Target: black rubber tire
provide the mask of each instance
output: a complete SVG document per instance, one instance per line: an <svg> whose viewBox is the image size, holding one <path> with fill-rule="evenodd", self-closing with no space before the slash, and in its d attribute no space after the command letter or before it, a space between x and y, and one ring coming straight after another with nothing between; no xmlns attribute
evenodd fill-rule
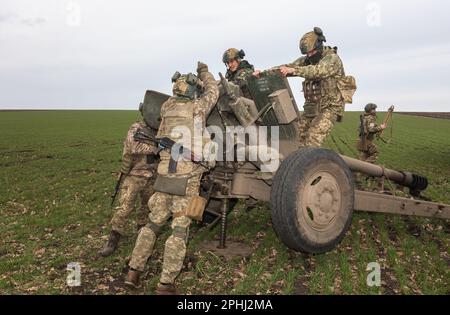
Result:
<svg viewBox="0 0 450 315"><path fill-rule="evenodd" d="M354 205L354 186L352 173L341 157L333 151L316 148L302 148L291 155L282 162L273 180L271 195L271 214L274 230L281 241L290 248L296 251L318 254L332 250L336 245L340 243L351 223ZM301 206L300 193L310 183L306 183L314 173L324 171L335 179L340 191L340 207L331 223L323 230L313 229L302 214Z"/></svg>

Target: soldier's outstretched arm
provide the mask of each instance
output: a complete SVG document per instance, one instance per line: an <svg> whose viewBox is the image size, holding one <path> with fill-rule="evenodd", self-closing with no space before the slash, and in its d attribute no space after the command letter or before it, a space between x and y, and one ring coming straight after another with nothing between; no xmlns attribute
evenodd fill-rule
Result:
<svg viewBox="0 0 450 315"><path fill-rule="evenodd" d="M199 62L198 65L197 72L199 77L202 81L204 85L204 92L198 100L197 102L198 106L196 108L196 112L198 113L202 112L204 115L206 117L212 109L216 103L218 99L219 93L219 89L217 83L212 74L208 71L208 67L206 64Z"/></svg>
<svg viewBox="0 0 450 315"><path fill-rule="evenodd" d="M273 67L265 71L266 72L274 72L278 71L283 67L292 68L303 67L305 64L305 57L301 57L290 63L281 65Z"/></svg>
<svg viewBox="0 0 450 315"><path fill-rule="evenodd" d="M291 63L278 66L277 68L279 68L283 66L288 67L292 67L292 68L296 67L300 67L305 66L305 62L306 58L304 57L300 57Z"/></svg>
<svg viewBox="0 0 450 315"><path fill-rule="evenodd" d="M292 68L304 66L305 62L305 57L301 57L290 63L281 65L273 67L263 71L259 70L254 71L253 74L254 76L259 77L259 76L262 72L270 74L271 73L279 72L282 67L285 67Z"/></svg>
<svg viewBox="0 0 450 315"><path fill-rule="evenodd" d="M302 77L308 79L324 79L335 75L339 73L342 68L342 63L340 59L337 55L331 55L325 57L319 64L315 65L302 66L298 66L292 67L295 71L291 75Z"/></svg>

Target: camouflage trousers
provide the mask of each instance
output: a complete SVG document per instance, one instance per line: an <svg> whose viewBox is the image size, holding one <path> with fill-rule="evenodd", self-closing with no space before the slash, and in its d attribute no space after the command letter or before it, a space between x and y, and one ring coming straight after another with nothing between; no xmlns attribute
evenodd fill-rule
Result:
<svg viewBox="0 0 450 315"><path fill-rule="evenodd" d="M130 175L125 177L124 181L123 181L119 197L118 205L115 209L114 215L111 221L112 230L116 231L123 235L125 232L125 227L129 216L135 207L138 197L140 200L140 206L137 210L137 221L138 225L145 225L148 221L149 208L148 207L148 200L153 194L154 177L149 178L142 176L136 176Z"/></svg>
<svg viewBox="0 0 450 315"><path fill-rule="evenodd" d="M160 282L168 284L173 283L181 271L186 253L186 247L191 219L185 216L179 216L175 214L186 211L191 198L199 194L201 174L190 178L188 182L185 196L176 196L161 192L157 192L150 198L149 205L151 211L149 218L151 222L141 229L135 244L129 266L136 270L143 271L148 259L152 254L156 240L162 228L172 215L174 217L171 224L172 232L171 236L166 240L165 245L162 272Z"/></svg>
<svg viewBox="0 0 450 315"><path fill-rule="evenodd" d="M333 111L324 110L323 112L318 114L316 117L312 118L305 117L304 115L301 116L297 127L299 138L299 147L321 147L325 139L331 132L337 120L337 116Z"/></svg>
<svg viewBox="0 0 450 315"><path fill-rule="evenodd" d="M362 150L361 147L360 140L358 140L357 149L358 147L359 155L359 159L366 162L375 164L378 160L379 152L377 146L371 141L367 141L365 150Z"/></svg>

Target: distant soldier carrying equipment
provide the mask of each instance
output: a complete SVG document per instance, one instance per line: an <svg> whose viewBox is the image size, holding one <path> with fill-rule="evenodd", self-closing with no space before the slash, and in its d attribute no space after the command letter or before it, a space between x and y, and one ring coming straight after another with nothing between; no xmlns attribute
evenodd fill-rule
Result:
<svg viewBox="0 0 450 315"><path fill-rule="evenodd" d="M138 212L137 224L139 229L147 223L149 210L148 205L148 201L153 193L153 187L158 160L157 153L157 146L154 144L137 141L134 136L136 132L143 131L147 133L157 133L144 122L135 122L130 128L125 139L124 144L121 170L113 199L120 188L119 200L113 217L111 221L111 229L108 240L100 252L101 255L105 257L110 255L117 249L120 238L125 232L125 227L129 216L135 207L137 200L140 199L140 205Z"/></svg>
<svg viewBox="0 0 450 315"><path fill-rule="evenodd" d="M130 269L124 283L135 288L139 285L139 277L153 251L154 246L163 226L172 217L172 233L165 243L162 271L159 283L156 288L156 294L176 294L176 288L174 283L182 268L186 252L189 228L192 219L200 220L206 203L205 199L199 197L200 180L204 172L213 165L213 161L208 159L208 168L204 167L205 163L189 159L175 159L174 153L179 153L172 148L171 152L161 151L161 161L158 167L158 177L155 184L155 193L148 202L151 212L149 216L150 222L140 230L129 264ZM206 119L218 99L219 91L217 83L205 64L199 62L197 70L198 77L192 74L184 75L177 73L172 79L174 96L169 98L161 107L161 123L156 139L162 139L167 137L177 142L182 141L180 148L182 154L184 144L188 149L192 148L184 142L198 143L198 136L202 137L206 124ZM184 139L178 130L181 126L184 130ZM193 130L200 126L200 130Z"/></svg>
<svg viewBox="0 0 450 315"><path fill-rule="evenodd" d="M299 46L301 53L305 56L298 59L291 63L273 68L267 71L278 71L284 76L297 76L305 78L303 85L303 91L305 99L304 112L299 121L298 130L300 141L300 146L320 147L328 134L330 134L336 122L342 120L345 103L352 103L352 97L356 89L355 78L345 75L343 64L337 53L337 48L325 47L323 44L326 40L321 28L315 27L314 31L306 33L301 39ZM260 71L253 73L258 76Z"/></svg>
<svg viewBox="0 0 450 315"><path fill-rule="evenodd" d="M247 78L253 74L254 70L254 66L250 64L247 60L243 60L245 54L243 50L239 50L235 48L230 48L224 52L222 60L226 66L227 70L225 78L229 81L239 86L241 90L244 97L248 98L252 98L248 90L247 85Z"/></svg>
<svg viewBox="0 0 450 315"><path fill-rule="evenodd" d="M370 103L365 106L365 113L362 115L360 117L359 138L357 142L357 148L360 154L360 160L371 163L375 164L378 158L379 151L377 147L373 142L376 135L381 133L387 126L384 124L378 125L376 119L376 114L377 104Z"/></svg>

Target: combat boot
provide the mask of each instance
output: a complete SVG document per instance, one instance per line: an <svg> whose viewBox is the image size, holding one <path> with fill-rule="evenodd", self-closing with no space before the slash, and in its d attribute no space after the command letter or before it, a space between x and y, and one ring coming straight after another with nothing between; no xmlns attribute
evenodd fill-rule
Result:
<svg viewBox="0 0 450 315"><path fill-rule="evenodd" d="M113 252L117 249L119 241L121 237L121 235L119 232L112 230L109 235L108 241L105 244L103 248L100 252L100 255L104 257L110 256Z"/></svg>
<svg viewBox="0 0 450 315"><path fill-rule="evenodd" d="M159 282L156 287L155 293L157 294L155 295L179 295L179 294L175 285L173 284L162 284L164 283Z"/></svg>
<svg viewBox="0 0 450 315"><path fill-rule="evenodd" d="M125 279L124 284L130 287L135 289L140 287L139 286L141 271L140 271L130 268Z"/></svg>

